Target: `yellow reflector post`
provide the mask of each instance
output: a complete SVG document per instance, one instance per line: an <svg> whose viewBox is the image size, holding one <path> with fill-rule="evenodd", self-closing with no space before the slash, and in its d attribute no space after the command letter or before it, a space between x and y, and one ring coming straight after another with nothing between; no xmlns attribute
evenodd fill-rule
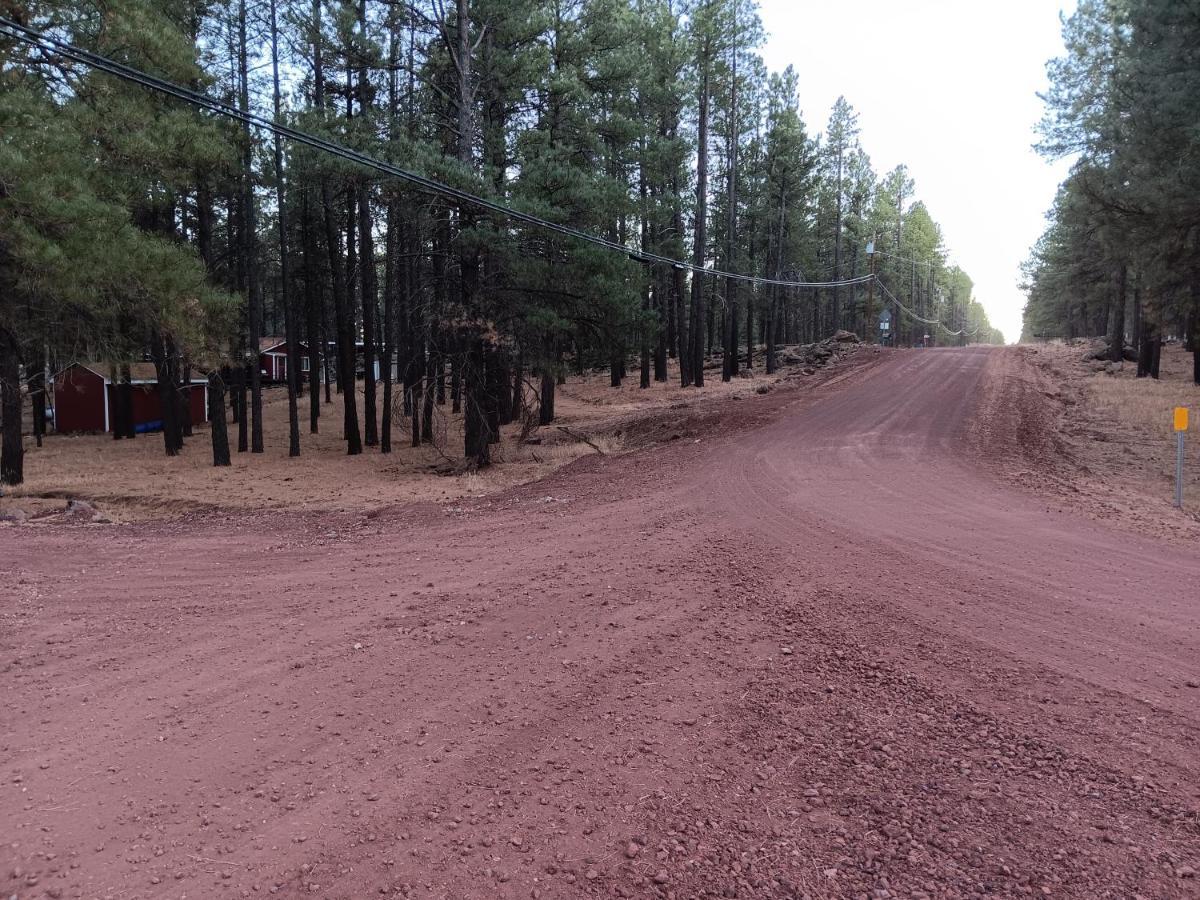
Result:
<svg viewBox="0 0 1200 900"><path fill-rule="evenodd" d="M1183 432L1188 430L1189 418L1189 409L1186 407L1176 407L1174 410L1174 430L1177 432Z"/></svg>

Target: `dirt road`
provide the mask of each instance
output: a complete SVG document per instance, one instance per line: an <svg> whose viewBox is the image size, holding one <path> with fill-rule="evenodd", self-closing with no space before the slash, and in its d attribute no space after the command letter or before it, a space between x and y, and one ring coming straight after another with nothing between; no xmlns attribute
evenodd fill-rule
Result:
<svg viewBox="0 0 1200 900"><path fill-rule="evenodd" d="M1137 537L1053 508L997 479L993 462L1034 466L1053 451L1035 378L1016 351L968 349L901 353L808 392L783 391L729 404L721 434L614 458L593 457L531 487L460 505L410 507L370 518L264 515L134 527L10 528L0 532L0 840L0 885L9 897L466 897L1188 897L1200 894L1200 552Z"/></svg>

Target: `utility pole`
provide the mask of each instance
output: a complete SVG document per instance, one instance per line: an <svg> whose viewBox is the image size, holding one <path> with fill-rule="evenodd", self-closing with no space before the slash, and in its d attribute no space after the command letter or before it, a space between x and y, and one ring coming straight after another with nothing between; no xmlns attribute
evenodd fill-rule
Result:
<svg viewBox="0 0 1200 900"><path fill-rule="evenodd" d="M737 107L738 97L737 85L738 71L738 35L737 4L736 0L732 7L734 31L731 56L730 101L728 143L726 250L726 265L731 270L735 269L734 253L737 212L737 186L738 142L740 138L740 126ZM737 285L734 279L726 279L725 288L726 324L723 341L723 363L722 380L727 382L738 373L738 338Z"/></svg>
<svg viewBox="0 0 1200 900"><path fill-rule="evenodd" d="M910 302L917 316L921 316L921 306L919 298L917 294L917 285L916 264L915 257L911 261L911 271ZM918 320L914 320L911 327L914 329L912 337L915 346L917 329L923 329L924 324Z"/></svg>
<svg viewBox="0 0 1200 900"><path fill-rule="evenodd" d="M927 316L936 318L940 324L941 321L940 311L938 308L938 300L935 294L935 285L933 273L932 260L927 262L927 281L926 302ZM936 326L932 330L932 340L936 347L939 335ZM930 312L934 315L929 316Z"/></svg>
<svg viewBox="0 0 1200 900"><path fill-rule="evenodd" d="M874 317L875 260L875 241L873 236L866 249L870 277L868 283L868 297L866 313L866 338L868 342L873 342L875 338Z"/></svg>

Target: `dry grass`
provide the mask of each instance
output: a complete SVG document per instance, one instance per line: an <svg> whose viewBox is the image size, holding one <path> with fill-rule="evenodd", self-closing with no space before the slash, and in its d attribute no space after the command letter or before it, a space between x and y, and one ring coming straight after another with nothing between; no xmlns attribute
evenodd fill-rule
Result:
<svg viewBox="0 0 1200 900"><path fill-rule="evenodd" d="M300 458L288 458L286 395L278 388L267 390L264 397L264 454L234 453L230 468L212 467L209 428L200 426L179 457L169 458L164 453L160 434L141 435L133 441L114 441L109 435L49 435L41 449L29 448L26 459L26 481L0 502L32 512L45 510L46 503L31 504L29 500L52 497L85 499L117 521L164 516L205 509L259 509L282 508L341 511L368 510L405 501L441 501L483 494L541 477L554 468L593 451L584 443L566 440L536 458L530 448L519 446L512 428L493 452L498 463L481 473L444 474L461 454L461 417L437 411L434 446L410 447L407 419L393 429L393 452L385 456L372 447L356 458L347 456L340 435L341 398L322 406L321 433L308 434L306 404L303 410ZM231 444L237 439L231 428Z"/></svg>
<svg viewBox="0 0 1200 900"><path fill-rule="evenodd" d="M1143 431L1149 435L1169 439L1173 433L1173 409L1179 406L1190 407L1193 431L1200 426L1195 420L1200 414L1200 387L1191 382L1192 357L1175 344L1164 348L1159 380L1134 377L1135 371L1128 363L1117 376L1098 374L1089 379L1088 388L1091 401L1102 417L1109 418L1117 425Z"/></svg>
<svg viewBox="0 0 1200 900"><path fill-rule="evenodd" d="M1115 375L1100 371L1097 363L1083 359L1092 347L1078 343L1030 346L1031 355L1060 387L1060 431L1071 447L1069 496L1098 516L1135 531L1195 541L1200 523L1200 447L1195 434L1200 428L1200 387L1192 383L1192 357L1177 344L1163 346L1160 380L1136 378L1136 367L1126 362ZM1173 435L1173 408L1186 405L1191 411L1191 429L1185 466L1183 514L1171 507L1175 474L1176 445Z"/></svg>
<svg viewBox="0 0 1200 900"><path fill-rule="evenodd" d="M569 427L571 435L555 427L539 429L536 444L519 444L517 424L506 428L501 443L493 448L494 465L481 472L445 474L461 457L462 421L445 407L436 409L436 446L410 447L407 419L398 420L393 430L393 453L385 455L370 447L360 456L347 457L341 435L341 396L321 408L321 434L308 434L308 397L301 399L301 457L288 458L286 394L281 387L264 391L264 454L234 453L231 467L212 467L209 428L200 426L179 457L166 457L160 434L140 435L134 440L113 441L110 435L48 435L42 448L34 448L27 438L26 482L0 498L0 514L18 507L31 516L63 508L66 497L87 500L116 522L170 516L198 510L298 509L302 510L365 511L402 502L450 500L489 493L539 478L580 457L597 452L616 454L625 449L622 439L614 433L628 417L686 403L704 403L737 394L748 394L767 379L760 374L721 384L718 371L703 393L678 387L678 375L672 368L670 381L639 390L636 371L620 388L610 388L607 373L573 377L557 391L557 423Z"/></svg>

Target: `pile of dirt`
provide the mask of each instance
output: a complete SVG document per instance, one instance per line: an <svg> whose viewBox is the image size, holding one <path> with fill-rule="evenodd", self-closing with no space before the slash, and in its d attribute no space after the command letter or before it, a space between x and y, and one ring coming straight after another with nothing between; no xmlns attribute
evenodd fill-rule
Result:
<svg viewBox="0 0 1200 900"><path fill-rule="evenodd" d="M969 444L979 461L1026 485L1057 489L1077 465L1072 448L1063 435L1061 424L1066 410L1077 405L1079 400L1064 392L1054 375L1030 363L1034 357L1032 349L1021 347L989 357L977 399L976 413L969 425Z"/></svg>
<svg viewBox="0 0 1200 900"><path fill-rule="evenodd" d="M723 396L709 397L701 393L683 393L680 400L665 407L639 410L590 423L590 435L621 440L625 449L634 450L662 443L707 441L761 424L782 405L793 403L826 384L860 370L865 371L885 359L891 352L876 345L863 344L853 333L840 331L831 338L814 344L781 346L777 352L778 370L770 376L759 370L743 371L733 383L735 390Z"/></svg>
<svg viewBox="0 0 1200 900"><path fill-rule="evenodd" d="M830 363L857 350L861 343L857 335L849 331L839 330L830 338L814 343L784 347L779 351L779 361L782 366L799 366L803 375L812 374L812 370L824 367Z"/></svg>
<svg viewBox="0 0 1200 900"><path fill-rule="evenodd" d="M1107 339L1086 339L1082 342L1087 349L1082 357L1082 361L1094 372L1102 372L1106 374L1118 374L1124 370L1124 363L1131 362L1136 364L1138 358L1137 349L1125 345L1122 349L1122 361L1111 361L1109 345Z"/></svg>

